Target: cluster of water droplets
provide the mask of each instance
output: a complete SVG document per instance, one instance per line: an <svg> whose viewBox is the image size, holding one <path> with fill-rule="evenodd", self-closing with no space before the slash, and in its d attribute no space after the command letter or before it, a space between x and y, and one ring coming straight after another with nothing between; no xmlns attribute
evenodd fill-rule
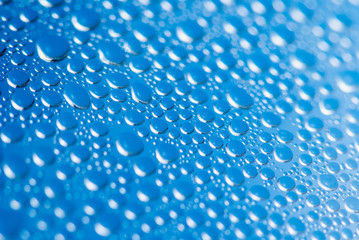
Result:
<svg viewBox="0 0 359 240"><path fill-rule="evenodd" d="M358 23L358 0L274 1L259 0L249 1L219 0L179 1L174 0L98 1L51 0L23 1L0 0L0 140L0 239L262 239L354 239L359 237L359 177L358 173L359 127L359 76L357 47L359 32L355 27Z"/></svg>

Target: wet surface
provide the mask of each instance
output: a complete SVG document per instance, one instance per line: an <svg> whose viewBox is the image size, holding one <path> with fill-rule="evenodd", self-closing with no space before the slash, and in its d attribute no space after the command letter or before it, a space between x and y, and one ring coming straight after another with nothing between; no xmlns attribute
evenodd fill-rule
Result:
<svg viewBox="0 0 359 240"><path fill-rule="evenodd" d="M286 239L359 239L358 159L359 111L358 27L358 0L342 1L237 1L225 0L173 1L169 0L103 1L40 0L29 3L7 0L0 1L0 239Z"/></svg>

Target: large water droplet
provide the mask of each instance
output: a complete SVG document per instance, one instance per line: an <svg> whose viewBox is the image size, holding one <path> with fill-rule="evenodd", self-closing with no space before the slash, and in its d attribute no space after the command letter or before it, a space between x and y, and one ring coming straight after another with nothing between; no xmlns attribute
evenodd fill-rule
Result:
<svg viewBox="0 0 359 240"><path fill-rule="evenodd" d="M159 162L166 164L174 161L178 159L179 156L178 151L175 146L168 144L164 143L160 143L156 150L156 156Z"/></svg>
<svg viewBox="0 0 359 240"><path fill-rule="evenodd" d="M75 28L80 31L89 31L93 29L98 25L100 21L100 17L98 13L95 11L91 9L83 9L74 14L72 18L71 17L71 21Z"/></svg>
<svg viewBox="0 0 359 240"><path fill-rule="evenodd" d="M90 107L91 102L89 96L87 92L81 85L74 83L69 83L65 85L64 92L64 97L70 106L81 109L86 109Z"/></svg>
<svg viewBox="0 0 359 240"><path fill-rule="evenodd" d="M48 62L61 60L66 57L70 49L70 47L66 39L62 37L54 35L45 35L41 37L40 37L37 42L37 50L39 57L43 60Z"/></svg>
<svg viewBox="0 0 359 240"><path fill-rule="evenodd" d="M328 190L333 191L337 189L339 184L338 183L337 179L334 175L330 174L324 174L320 175L318 180L319 186L323 188L324 190Z"/></svg>
<svg viewBox="0 0 359 240"><path fill-rule="evenodd" d="M21 111L25 110L29 108L33 105L34 101L34 99L33 95L29 92L25 90L21 89L22 90L18 89L20 90L16 90L12 95L11 103L13 107L17 110Z"/></svg>
<svg viewBox="0 0 359 240"><path fill-rule="evenodd" d="M357 197L353 196L350 196L345 199L345 204L344 204L347 210L351 212L359 212L359 199Z"/></svg>
<svg viewBox="0 0 359 240"><path fill-rule="evenodd" d="M138 136L133 133L129 132L122 132L124 133L120 133L117 139L116 144L117 149L120 154L124 156L132 156L140 154L144 149L144 145L142 141Z"/></svg>
<svg viewBox="0 0 359 240"><path fill-rule="evenodd" d="M125 56L124 52L118 44L113 42L104 42L99 46L99 50L98 50L101 61L107 64L119 65L125 60Z"/></svg>
<svg viewBox="0 0 359 240"><path fill-rule="evenodd" d="M199 24L193 21L186 21L182 23L176 28L176 33L178 38L182 41L188 43L190 43L202 37L204 33L202 27L198 25Z"/></svg>
<svg viewBox="0 0 359 240"><path fill-rule="evenodd" d="M241 108L245 109L250 108L253 104L254 102L252 98L246 91L241 88L240 88L233 86L228 90L227 97L228 102L234 107L237 108Z"/></svg>
<svg viewBox="0 0 359 240"><path fill-rule="evenodd" d="M357 91L359 88L359 73L354 71L344 71L337 75L336 80L337 78L337 83L340 89L341 90L346 93L351 93Z"/></svg>
<svg viewBox="0 0 359 240"><path fill-rule="evenodd" d="M29 80L29 76L23 71L19 70L13 70L7 73L7 81L10 86L14 88L25 87Z"/></svg>

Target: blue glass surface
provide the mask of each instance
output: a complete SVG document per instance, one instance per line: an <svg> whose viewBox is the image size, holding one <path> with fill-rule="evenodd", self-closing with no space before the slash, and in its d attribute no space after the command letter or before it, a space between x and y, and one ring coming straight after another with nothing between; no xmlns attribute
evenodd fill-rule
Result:
<svg viewBox="0 0 359 240"><path fill-rule="evenodd" d="M185 239L286 239L336 240L343 239L359 239L359 176L358 172L359 130L359 0L306 0L302 1L270 0L100 0L0 0L0 239Z"/></svg>

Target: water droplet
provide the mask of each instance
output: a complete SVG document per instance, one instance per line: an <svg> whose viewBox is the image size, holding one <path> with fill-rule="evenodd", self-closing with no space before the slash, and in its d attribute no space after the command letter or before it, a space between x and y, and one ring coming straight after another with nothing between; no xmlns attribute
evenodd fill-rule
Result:
<svg viewBox="0 0 359 240"><path fill-rule="evenodd" d="M34 98L32 94L25 90L21 89L22 90L18 89L20 90L16 90L12 95L11 103L13 107L17 110L22 111L28 109L32 106L34 102Z"/></svg>
<svg viewBox="0 0 359 240"><path fill-rule="evenodd" d="M337 179L334 175L330 174L324 174L320 175L318 180L319 186L325 190L328 190L333 191L337 189L339 185Z"/></svg>
<svg viewBox="0 0 359 240"><path fill-rule="evenodd" d="M150 97L152 96L150 88L144 83L138 82L132 83L131 90L132 88L131 93L133 100L135 100L137 102L147 104L151 101L152 98Z"/></svg>
<svg viewBox="0 0 359 240"><path fill-rule="evenodd" d="M177 37L182 41L186 43L190 43L202 37L204 33L204 32L201 26L197 25L199 24L193 21L186 21L184 22L183 22L177 26L176 31Z"/></svg>
<svg viewBox="0 0 359 240"><path fill-rule="evenodd" d="M120 154L124 156L132 156L140 154L144 149L144 145L142 141L138 136L133 133L129 132L122 132L124 133L120 133L117 139L116 144L117 149Z"/></svg>
<svg viewBox="0 0 359 240"><path fill-rule="evenodd" d="M43 6L49 8L55 7L60 5L65 1L61 0L39 0L39 3Z"/></svg>
<svg viewBox="0 0 359 240"><path fill-rule="evenodd" d="M159 162L163 164L167 164L174 161L178 159L179 155L178 151L175 146L168 144L164 143L160 143L156 150L156 156Z"/></svg>
<svg viewBox="0 0 359 240"><path fill-rule="evenodd" d="M226 150L229 156L230 155L232 157L239 157L244 155L246 151L246 149L244 145L240 142L236 140L231 140L226 146Z"/></svg>
<svg viewBox="0 0 359 240"><path fill-rule="evenodd" d="M244 177L241 170L240 169L236 167L233 167L228 169L225 177L225 181L231 186L239 186L243 184L244 182Z"/></svg>
<svg viewBox="0 0 359 240"><path fill-rule="evenodd" d="M173 189L173 194L176 199L180 201L183 201L191 197L194 192L194 190L193 186L190 182L184 181L177 181L177 182Z"/></svg>
<svg viewBox="0 0 359 240"><path fill-rule="evenodd" d="M45 35L41 37L40 37L37 42L37 50L39 57L43 60L48 62L61 60L66 57L70 49L70 47L66 39L62 37L54 35Z"/></svg>
<svg viewBox="0 0 359 240"><path fill-rule="evenodd" d="M306 228L304 224L303 224L301 220L295 217L291 217L288 221L287 226L287 228L290 234L295 235L297 235L304 232Z"/></svg>
<svg viewBox="0 0 359 240"><path fill-rule="evenodd" d="M292 190L296 186L295 182L291 177L287 176L283 176L278 179L278 187L283 191L288 191Z"/></svg>
<svg viewBox="0 0 359 240"><path fill-rule="evenodd" d="M99 53L100 60L106 64L119 65L125 60L125 56L124 52L118 44L113 42L103 42L99 47L98 53ZM112 75L110 79L112 79L116 76ZM116 86L118 85L113 85Z"/></svg>
<svg viewBox="0 0 359 240"><path fill-rule="evenodd" d="M275 150L274 155L276 160L279 162L287 162L291 161L293 157L293 153L291 149L288 146L284 145L280 145L275 148Z"/></svg>
<svg viewBox="0 0 359 240"><path fill-rule="evenodd" d="M9 123L2 127L1 136L1 140L5 143L12 143L20 141L24 136L24 132L22 128L16 123Z"/></svg>
<svg viewBox="0 0 359 240"><path fill-rule="evenodd" d="M95 11L91 9L83 9L75 13L71 19L71 21L75 28L80 31L89 31L93 29L98 25L100 21L100 17L99 14Z"/></svg>
<svg viewBox="0 0 359 240"><path fill-rule="evenodd" d="M23 71L17 70L13 70L7 73L7 81L10 86L14 88L20 88L26 86L29 81L29 76Z"/></svg>
<svg viewBox="0 0 359 240"><path fill-rule="evenodd" d="M260 185L253 185L249 190L249 195L253 200L257 201L261 201L269 199L270 195L270 193L267 188L264 187Z"/></svg>
<svg viewBox="0 0 359 240"><path fill-rule="evenodd" d="M65 85L64 92L64 97L66 101L67 101L69 105L75 108L82 109L86 109L90 107L91 102L87 92L81 85L74 83L69 83Z"/></svg>
<svg viewBox="0 0 359 240"><path fill-rule="evenodd" d="M227 99L230 104L231 105L236 108L241 108L245 109L250 108L253 104L254 102L251 96L244 90L240 88L232 86L228 91L227 95Z"/></svg>

